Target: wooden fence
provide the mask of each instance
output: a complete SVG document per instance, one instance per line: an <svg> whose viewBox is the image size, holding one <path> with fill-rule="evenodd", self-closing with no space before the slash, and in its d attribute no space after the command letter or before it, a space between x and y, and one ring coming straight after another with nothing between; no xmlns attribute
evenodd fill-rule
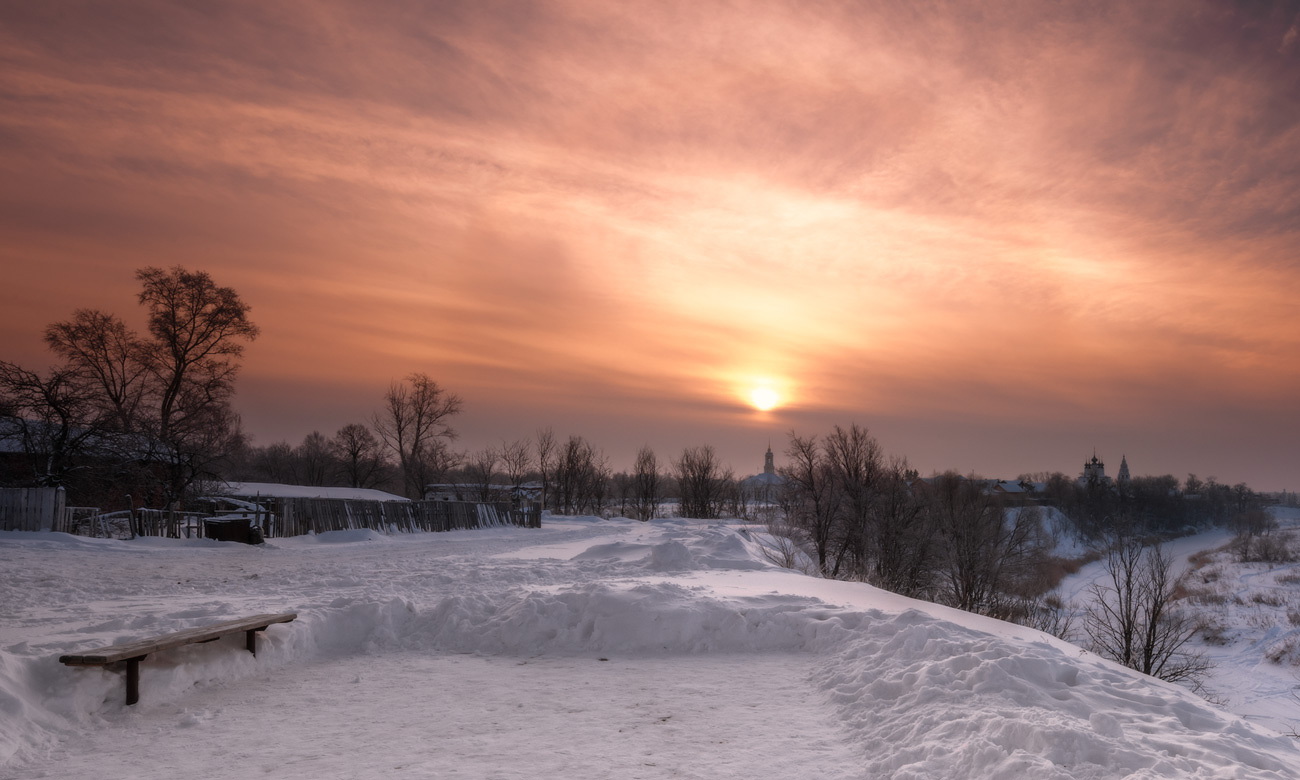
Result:
<svg viewBox="0 0 1300 780"><path fill-rule="evenodd" d="M65 507L63 488L35 488L27 489L0 489L0 530L40 531L52 530L84 535L129 538L135 534L176 538L206 537L208 521L239 519L260 530L266 539L342 530L372 529L384 533L433 532L507 526L540 528L541 507L537 502L515 507L508 503L484 503L432 500L410 502L312 498L277 498L265 509L221 515L173 510L136 509L103 514L93 507Z"/></svg>
<svg viewBox="0 0 1300 780"><path fill-rule="evenodd" d="M9 531L36 531L57 529L63 522L65 499L64 488L48 487L46 488L8 488L0 489L0 530Z"/></svg>
<svg viewBox="0 0 1300 780"><path fill-rule="evenodd" d="M371 529L383 532L436 532L478 528L512 526L540 528L540 504L532 503L516 509L508 503L482 503L432 500L411 502L310 498L285 498L276 500L271 512L260 517L264 536L290 536L341 530Z"/></svg>

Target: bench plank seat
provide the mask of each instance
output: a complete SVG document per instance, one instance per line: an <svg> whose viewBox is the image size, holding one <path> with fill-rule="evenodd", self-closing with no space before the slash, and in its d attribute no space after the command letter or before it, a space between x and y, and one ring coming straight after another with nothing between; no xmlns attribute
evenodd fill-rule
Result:
<svg viewBox="0 0 1300 780"><path fill-rule="evenodd" d="M77 654L68 654L60 657L60 662L69 665L103 665L189 644L207 642L238 631L258 630L275 623L285 623L296 619L296 613L266 614L183 630L168 634L92 650Z"/></svg>
<svg viewBox="0 0 1300 780"><path fill-rule="evenodd" d="M246 632L246 649L256 655L256 633L264 630L272 624L289 622L296 619L297 613L281 613L277 614L263 614L184 630L140 640L128 642L74 654L60 655L59 661L66 665L83 666L112 664L123 661L127 663L127 684L126 705L135 704L138 700L139 662L152 653L186 645L214 641L226 635L241 632Z"/></svg>

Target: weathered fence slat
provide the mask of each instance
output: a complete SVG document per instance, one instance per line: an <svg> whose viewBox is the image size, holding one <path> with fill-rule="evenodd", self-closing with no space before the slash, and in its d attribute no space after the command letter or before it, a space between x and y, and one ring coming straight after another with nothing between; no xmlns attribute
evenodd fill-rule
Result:
<svg viewBox="0 0 1300 780"><path fill-rule="evenodd" d="M290 536L340 530L375 530L382 533L403 532L437 532L501 526L540 527L540 507L535 504L516 509L507 504L443 501L385 502L343 499L311 498L285 498L276 501L276 510L279 520L265 529L267 536Z"/></svg>
<svg viewBox="0 0 1300 780"><path fill-rule="evenodd" d="M261 529L264 538L283 537L350 529L368 529L386 533L435 532L509 526L540 528L541 507L535 502L518 508L507 503L485 503L431 500L408 502L313 498L279 498L266 508L253 511L250 524ZM109 535L102 516L92 508L64 508L64 491L60 488L0 489L0 530L56 530L78 533L85 524L85 533ZM194 530L202 536L205 515L173 510L137 509L134 513L135 527L146 536L190 534Z"/></svg>
<svg viewBox="0 0 1300 780"><path fill-rule="evenodd" d="M64 517L65 497L63 488L54 487L42 488L12 488L0 489L0 530L23 531L61 530L66 521Z"/></svg>

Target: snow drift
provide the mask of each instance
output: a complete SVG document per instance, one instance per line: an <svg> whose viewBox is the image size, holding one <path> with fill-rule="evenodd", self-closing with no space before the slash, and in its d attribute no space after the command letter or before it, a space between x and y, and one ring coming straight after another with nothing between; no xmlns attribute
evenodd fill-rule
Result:
<svg viewBox="0 0 1300 780"><path fill-rule="evenodd" d="M313 666L354 668L359 685L377 668L399 681L398 659L422 658L643 659L716 680L739 665L698 665L691 658L746 658L772 678L787 674L821 707L818 719L843 749L830 775L877 777L1300 777L1300 752L1291 740L1245 722L1178 688L1131 672L1038 632L889 594L861 584L821 580L774 568L762 554L757 530L677 520L651 523L554 518L542 529L500 529L408 536L348 533L276 541L258 548L214 542L108 542L48 534L0 534L0 745L0 778L56 765L64 776L77 776L77 766L102 769L111 756L80 760L75 747L86 735L157 717L174 725L212 727L208 717L171 712L246 685L290 701ZM123 707L120 675L96 668L70 669L56 663L58 654L247 614L296 610L300 619L265 633L256 659L226 641L159 654L142 664L141 705ZM783 727L783 702L777 699L753 728L777 734ZM718 719L748 717L756 704L715 703ZM358 768L341 755L333 774L319 761L310 772L354 777ZM713 749L694 760L722 765L730 759ZM614 707L589 696L581 708ZM627 685L637 685L636 666L625 670ZM474 697L456 705L469 712L479 705ZM737 676L735 702L747 678ZM181 744L166 758L181 761Z"/></svg>

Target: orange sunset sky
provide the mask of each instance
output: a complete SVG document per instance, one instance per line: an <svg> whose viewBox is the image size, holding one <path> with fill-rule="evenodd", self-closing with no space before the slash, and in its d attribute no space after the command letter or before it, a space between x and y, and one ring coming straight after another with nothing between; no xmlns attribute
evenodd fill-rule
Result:
<svg viewBox="0 0 1300 780"><path fill-rule="evenodd" d="M235 403L256 443L291 442L369 418L391 379L422 370L464 398L461 449L529 436L541 425L590 438L622 469L646 442L666 461L687 446L711 442L740 475L760 470L766 445L857 421L923 473L950 468L1006 478L1041 469L1076 473L1095 449L1113 474L1124 454L1135 474L1194 473L1268 490L1300 488L1300 3L1294 2L470 2L47 2L0 5L0 357L37 369L50 363L41 332L81 306L112 310L143 329L133 270L146 265L198 268L241 293L263 335L248 347ZM756 411L749 398L757 386L777 393L776 409Z"/></svg>

